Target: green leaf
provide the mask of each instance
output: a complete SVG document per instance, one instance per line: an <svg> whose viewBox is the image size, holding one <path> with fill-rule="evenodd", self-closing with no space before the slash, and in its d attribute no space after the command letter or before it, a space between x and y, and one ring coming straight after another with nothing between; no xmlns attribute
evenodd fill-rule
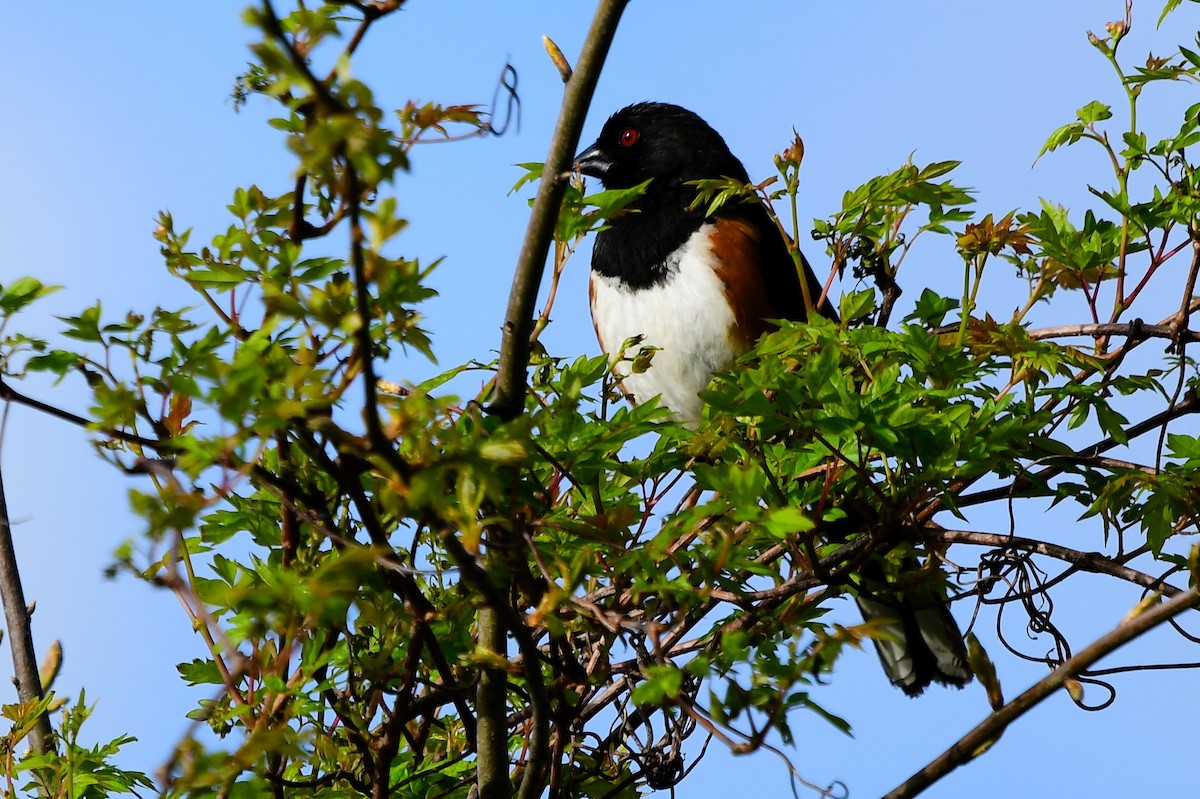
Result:
<svg viewBox="0 0 1200 799"><path fill-rule="evenodd" d="M905 321L916 321L927 327L936 327L942 324L947 314L959 307L959 301L953 298L941 296L926 287L922 292L916 303L912 313L905 317Z"/></svg>
<svg viewBox="0 0 1200 799"><path fill-rule="evenodd" d="M1157 22L1157 26L1160 27L1165 18L1181 4L1183 0L1167 0L1159 17Z"/></svg>
<svg viewBox="0 0 1200 799"><path fill-rule="evenodd" d="M539 180L544 170L545 165L541 162L524 162L514 165L524 172L508 192L511 195L517 192L525 185L534 181Z"/></svg>
<svg viewBox="0 0 1200 799"><path fill-rule="evenodd" d="M683 671L671 664L652 664L647 669L647 679L636 686L632 694L632 701L638 705L661 705L667 700L678 696L683 684Z"/></svg>
<svg viewBox="0 0 1200 799"><path fill-rule="evenodd" d="M807 513L800 508L788 506L780 508L773 508L765 515L762 521L764 528L773 536L781 540L793 539L797 534L813 529L814 523Z"/></svg>
<svg viewBox="0 0 1200 799"><path fill-rule="evenodd" d="M78 317L57 317L68 325L68 329L64 331L64 335L79 340L89 342L101 342L102 338L99 323L101 311L101 306L97 304L85 310Z"/></svg>
<svg viewBox="0 0 1200 799"><path fill-rule="evenodd" d="M1061 146L1073 144L1081 138L1085 131L1085 125L1081 122L1073 122L1062 126L1053 132L1041 149L1034 161L1034 165L1040 160L1042 156L1057 149Z"/></svg>
<svg viewBox="0 0 1200 799"><path fill-rule="evenodd" d="M924 181L928 181L934 178L939 177L952 171L960 165L961 161L944 161L931 163L922 168L918 174L918 179Z"/></svg>
<svg viewBox="0 0 1200 799"><path fill-rule="evenodd" d="M255 273L251 271L231 266L216 265L210 269L196 269L186 273L186 279L195 286L202 287L211 287L221 289L227 289L243 283Z"/></svg>
<svg viewBox="0 0 1200 799"><path fill-rule="evenodd" d="M1185 466L1193 467L1200 466L1200 437L1177 433L1167 433L1167 445L1170 457L1184 461Z"/></svg>
<svg viewBox="0 0 1200 799"><path fill-rule="evenodd" d="M53 373L61 377L67 374L71 370L83 363L83 357L77 353L61 350L54 350L46 354L32 357L26 362L26 368L30 371L45 371Z"/></svg>
<svg viewBox="0 0 1200 799"><path fill-rule="evenodd" d="M521 441L513 440L493 440L482 443L479 451L481 458L501 464L514 465L520 464L526 456L526 447Z"/></svg>
<svg viewBox="0 0 1200 799"><path fill-rule="evenodd" d="M175 667L183 679L190 685L213 684L222 684L223 680L214 661L195 659L189 663L180 663Z"/></svg>
<svg viewBox="0 0 1200 799"><path fill-rule="evenodd" d="M28 276L19 278L7 287L0 286L0 313L6 316L17 312L36 300L55 292L62 287L56 286L46 286L36 279Z"/></svg>
<svg viewBox="0 0 1200 799"><path fill-rule="evenodd" d="M1123 445L1127 444L1129 439L1125 428L1129 425L1128 420L1121 414L1112 409L1106 403L1096 403L1095 408L1097 421L1103 431L1118 444Z"/></svg>
<svg viewBox="0 0 1200 799"><path fill-rule="evenodd" d="M1200 67L1200 54L1198 54L1194 51L1180 45L1179 49L1181 54L1196 67Z"/></svg>
<svg viewBox="0 0 1200 799"><path fill-rule="evenodd" d="M1093 101L1077 110L1077 116L1080 121L1086 125L1111 118L1112 116L1111 107L1098 101Z"/></svg>
<svg viewBox="0 0 1200 799"><path fill-rule="evenodd" d="M847 321L865 318L877 308L875 291L869 289L844 293L840 299L839 312L842 319Z"/></svg>

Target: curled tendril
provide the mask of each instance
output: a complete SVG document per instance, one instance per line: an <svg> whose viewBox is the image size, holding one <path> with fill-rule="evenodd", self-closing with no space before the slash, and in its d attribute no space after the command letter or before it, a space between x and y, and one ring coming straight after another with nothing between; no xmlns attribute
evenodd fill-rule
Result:
<svg viewBox="0 0 1200 799"><path fill-rule="evenodd" d="M1200 644L1200 637L1184 629L1177 619L1172 619L1168 622L1180 636L1192 643ZM1158 578L1158 583L1163 584L1167 583L1173 575L1183 572L1186 567L1177 565L1171 567ZM1148 588L1143 592L1142 597L1144 600L1152 590Z"/></svg>
<svg viewBox="0 0 1200 799"><path fill-rule="evenodd" d="M518 78L518 73L511 63L505 63L496 85L488 114L489 121L483 125L483 130L498 137L504 135L508 128L509 124L515 121L517 133L520 131L520 119L521 103L517 88ZM504 102L505 106L501 124L496 124L500 98L502 91L505 96Z"/></svg>
<svg viewBox="0 0 1200 799"><path fill-rule="evenodd" d="M980 559L978 584L981 604L994 604L998 606L995 625L997 638L1007 651L1024 660L1044 664L1051 670L1058 668L1073 655L1070 643L1053 620L1055 605L1049 589L1076 570L1071 568L1053 577L1034 561L1032 554L1008 548L1001 548L985 553ZM1015 606L1024 613L1026 634L1030 641L1037 641L1049 636L1051 643L1049 651L1040 655L1028 652L1013 642L1005 632L1004 619L1007 611ZM1083 710L1101 710L1112 704L1116 697L1116 687L1085 671L1074 676L1078 682L1104 689L1108 696L1099 704L1086 703L1082 697L1070 697ZM1001 585L1005 588L999 596L989 596L992 589Z"/></svg>
<svg viewBox="0 0 1200 799"><path fill-rule="evenodd" d="M843 782L839 780L835 780L822 790L820 796L824 799L849 799L850 793L848 786Z"/></svg>
<svg viewBox="0 0 1200 799"><path fill-rule="evenodd" d="M690 768L685 769L685 759L682 751L683 743L695 729L696 723L688 714L678 714L667 708L654 711L647 708L631 708L628 699L617 707L617 718L606 741L602 745L602 751L609 753L615 751L612 745L614 741L627 750L629 758L638 765L647 785L656 790L671 789L685 777ZM662 732L657 733L656 718L661 718Z"/></svg>
<svg viewBox="0 0 1200 799"><path fill-rule="evenodd" d="M996 630L997 638L1010 653L1024 660L1044 664L1051 670L1058 668L1072 656L1072 649L1066 637L1053 621L1055 605L1049 590L1079 569L1074 565L1053 576L1037 565L1033 558L1034 553L1000 546L982 555L976 571L975 591L979 605L997 605ZM1196 661L1158 664L1137 664L1085 670L1072 676L1081 685L1104 691L1102 701L1086 701L1081 694L1072 695L1071 699L1081 710L1096 711L1106 709L1116 701L1117 693L1116 686L1100 677L1134 671L1200 668ZM1052 645L1045 654L1030 653L1012 641L1004 630L1004 613L1018 607L1025 617L1024 627L1029 640L1036 641L1049 637ZM1200 637L1186 631L1175 619L1170 624L1182 638L1193 643L1200 643ZM1165 584L1172 575L1180 571L1180 567L1173 567L1159 578L1158 585ZM1155 590L1153 585L1143 592L1143 600ZM998 594L992 594L1002 586Z"/></svg>
<svg viewBox="0 0 1200 799"><path fill-rule="evenodd" d="M1106 698L1096 704L1086 702L1086 694L1077 697L1071 696L1072 701L1082 710L1091 711L1102 711L1114 703L1117 695L1115 686L1094 676L1094 672L1089 672L1076 675L1075 679L1082 684L1103 690L1106 694Z"/></svg>

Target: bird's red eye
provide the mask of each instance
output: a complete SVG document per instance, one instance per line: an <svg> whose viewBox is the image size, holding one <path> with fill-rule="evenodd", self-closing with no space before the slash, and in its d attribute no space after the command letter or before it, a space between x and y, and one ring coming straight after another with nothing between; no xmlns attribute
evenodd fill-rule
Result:
<svg viewBox="0 0 1200 799"><path fill-rule="evenodd" d="M639 135L637 129L630 128L622 131L618 138L620 145L627 148L633 145L638 139Z"/></svg>

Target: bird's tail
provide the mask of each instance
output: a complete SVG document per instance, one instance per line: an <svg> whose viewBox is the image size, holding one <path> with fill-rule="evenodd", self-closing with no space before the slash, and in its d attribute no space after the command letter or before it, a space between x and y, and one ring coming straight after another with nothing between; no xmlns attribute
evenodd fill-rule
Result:
<svg viewBox="0 0 1200 799"><path fill-rule="evenodd" d="M932 683L961 687L970 682L973 676L967 661L967 653L962 634L949 609L942 585L927 584L900 595L890 586L865 579L856 600L866 622L879 622L880 632L873 640L884 669L891 681L909 696L918 696Z"/></svg>

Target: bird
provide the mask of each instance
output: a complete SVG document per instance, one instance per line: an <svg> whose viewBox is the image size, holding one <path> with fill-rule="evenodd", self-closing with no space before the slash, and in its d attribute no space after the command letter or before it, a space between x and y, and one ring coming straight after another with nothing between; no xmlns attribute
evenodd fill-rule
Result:
<svg viewBox="0 0 1200 799"><path fill-rule="evenodd" d="M614 366L625 394L636 403L657 397L683 424L694 427L700 420L702 405L699 395L716 372L724 371L779 319L803 321L806 315L800 278L784 237L759 203L729 201L709 217L703 206L690 208L697 192L691 181L724 177L748 184L748 173L717 132L694 113L675 105L645 102L622 108L605 123L597 140L575 158L575 167L583 174L598 178L608 189L630 188L652 178L647 190L597 234L593 247L589 293L593 323L603 351L614 355L628 339L642 335L640 349L656 347L650 369L635 372L630 364L638 350ZM803 268L813 302L821 295L821 284L805 260ZM827 300L821 312L830 318L837 318Z"/></svg>
<svg viewBox="0 0 1200 799"><path fill-rule="evenodd" d="M616 111L603 125L597 139L574 159L574 171L598 179L606 189L629 189L649 181L644 191L595 235L589 281L589 303L596 335L627 397L635 404L657 398L684 426L698 426L703 406L700 394L716 373L728 370L763 335L776 327L774 320L806 321L805 293L816 304L823 288L803 255L799 271L785 236L759 202L727 201L710 214L697 198L695 181L724 178L749 185L749 174L718 132L696 114L675 104L642 101ZM918 695L933 682L960 687L971 680L963 638L945 600L945 586L936 586L932 596L917 597L890 590L882 579L865 581L856 600L865 618L882 628L874 643L888 678L910 696ZM838 316L827 299L821 299L815 311L836 323ZM631 364L645 348L653 348L649 366L636 369Z"/></svg>

